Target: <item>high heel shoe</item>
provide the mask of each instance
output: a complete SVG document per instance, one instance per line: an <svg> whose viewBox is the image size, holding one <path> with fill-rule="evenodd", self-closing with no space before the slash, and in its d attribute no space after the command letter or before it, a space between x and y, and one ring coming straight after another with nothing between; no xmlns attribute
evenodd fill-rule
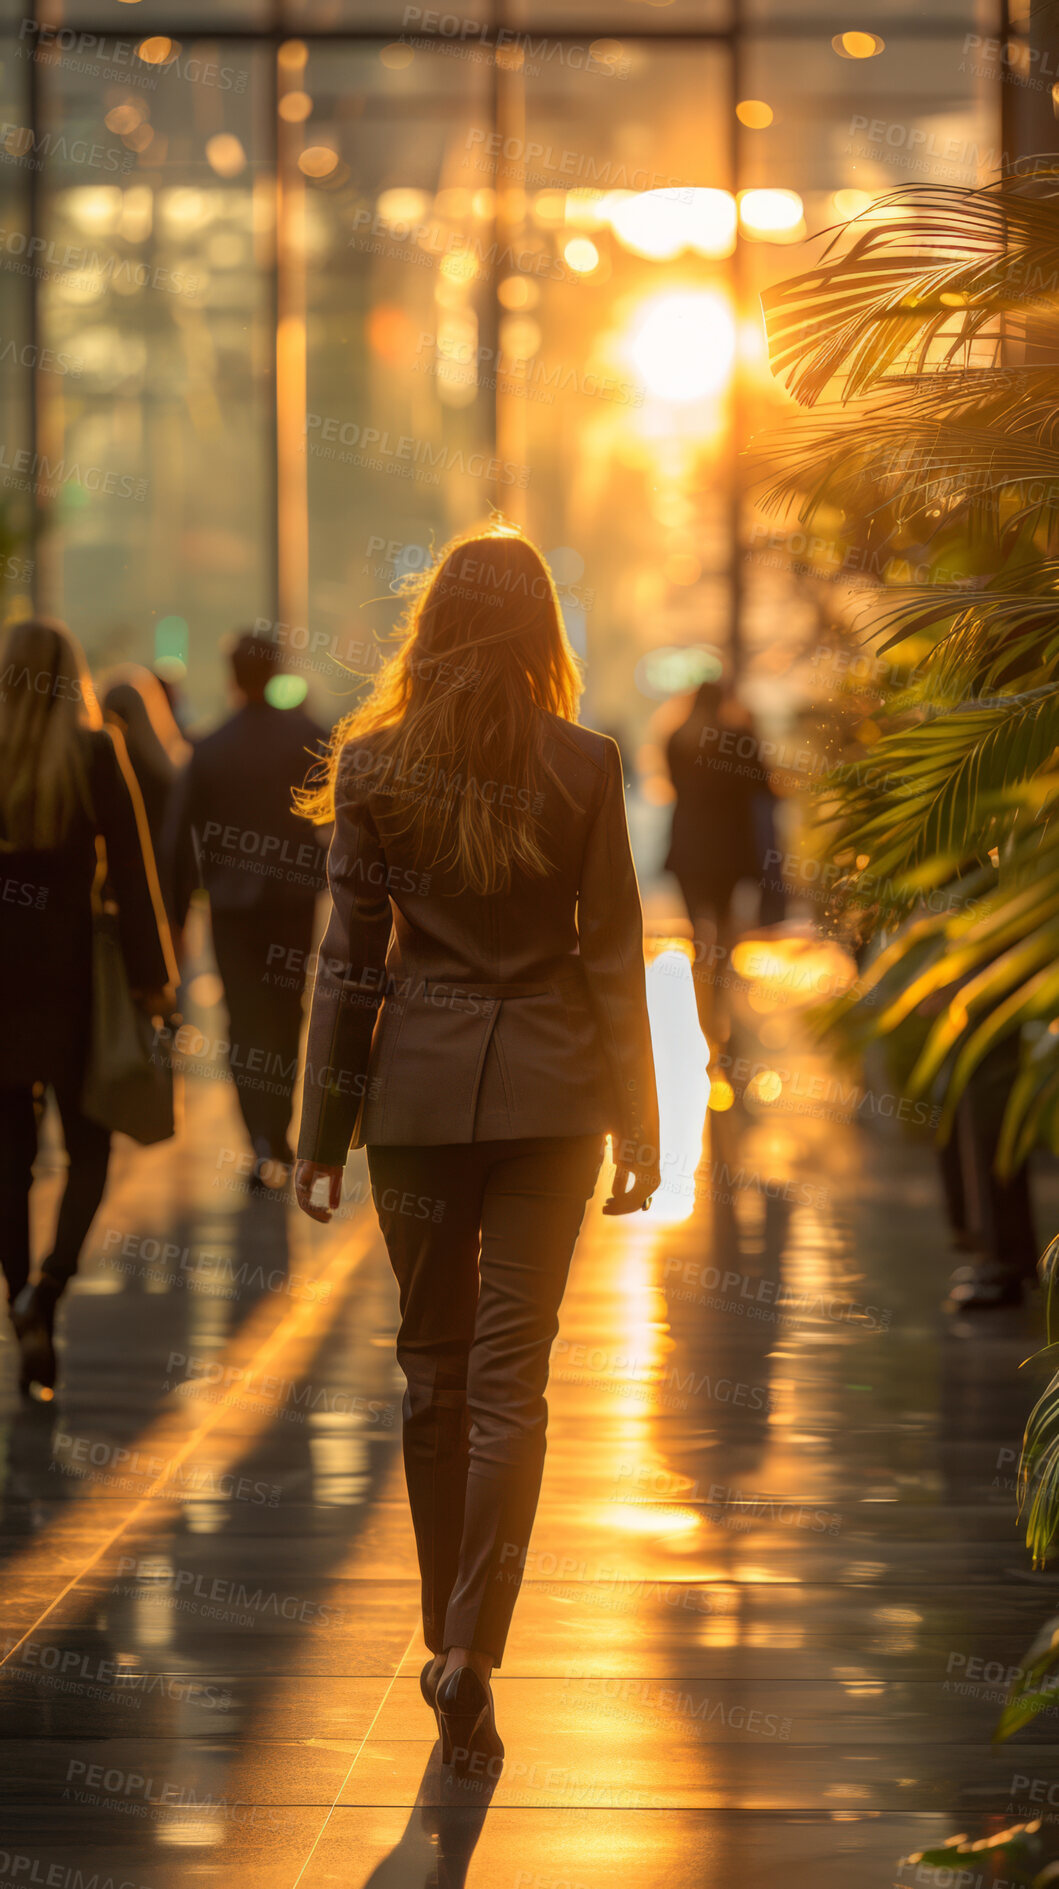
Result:
<svg viewBox="0 0 1059 1889"><path fill-rule="evenodd" d="M422 1696L430 1708L437 1713L437 1703L436 1698L438 1687L446 1661L443 1653L431 1658L423 1667L420 1676L420 1685Z"/></svg>
<svg viewBox="0 0 1059 1889"><path fill-rule="evenodd" d="M491 1690L470 1666L457 1668L437 1688L436 1701L442 1744L441 1760L458 1780L481 1783L498 1778L504 1755L504 1748L496 1729Z"/></svg>

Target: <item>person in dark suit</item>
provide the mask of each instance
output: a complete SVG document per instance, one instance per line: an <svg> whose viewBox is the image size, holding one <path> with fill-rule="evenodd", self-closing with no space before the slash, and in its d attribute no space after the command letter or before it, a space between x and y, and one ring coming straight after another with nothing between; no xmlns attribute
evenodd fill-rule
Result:
<svg viewBox="0 0 1059 1889"><path fill-rule="evenodd" d="M324 742L324 731L300 708L275 708L266 698L267 685L281 671L280 650L269 637L248 630L237 637L229 652L234 683L241 705L226 722L197 743L175 793L165 843L168 887L177 926L183 928L193 888L201 880L209 896L214 950L229 1012L230 1064L246 1129L256 1154L255 1178L288 1169L292 1156L287 1137L298 1056L304 972L311 946L315 901L324 884L324 847L309 824L292 810L292 797Z"/></svg>
<svg viewBox="0 0 1059 1889"><path fill-rule="evenodd" d="M83 1112L80 1101L89 1051L92 1002L92 890L97 871L97 835L104 843L108 884L117 900L122 951L130 984L147 1014L169 1013L175 970L142 803L119 733L104 728L82 655L63 624L35 618L8 627L0 651L0 902L5 908L0 930L0 1230L4 1274L22 1351L22 1386L54 1384L53 1325L56 1305L71 1275L104 1191L110 1148L110 1132ZM29 1197L43 1091L54 1090L70 1164L52 1246L35 1286L30 1286Z"/></svg>
<svg viewBox="0 0 1059 1889"><path fill-rule="evenodd" d="M323 1220L337 1207L349 1144L366 1145L373 1197L400 1291L399 1361L407 1383L402 1444L422 1578L424 1636L434 1655L420 1682L440 1721L443 1759L465 1775L501 1755L488 1680L501 1658L528 1549L544 1462L548 1363L574 1243L611 1133L618 1173L605 1212L626 1213L646 1205L659 1182L658 1111L645 990L641 911L626 822L620 757L615 742L575 722L580 683L550 574L537 550L502 522L455 540L412 597L399 650L381 672L369 700L335 730L326 781L300 804L336 822L327 863L332 912L317 964L308 1036L295 1192L305 1211Z"/></svg>
<svg viewBox="0 0 1059 1889"><path fill-rule="evenodd" d="M675 794L670 843L664 867L676 876L693 930L696 954L695 984L700 1023L706 1038L715 1040L726 1031L726 1005L719 1002L710 981L718 958L723 962L732 944L731 905L736 886L746 878L762 882L764 858L770 843L774 800L768 769L762 764L752 718L718 681L700 684L688 715L669 737L665 754Z"/></svg>

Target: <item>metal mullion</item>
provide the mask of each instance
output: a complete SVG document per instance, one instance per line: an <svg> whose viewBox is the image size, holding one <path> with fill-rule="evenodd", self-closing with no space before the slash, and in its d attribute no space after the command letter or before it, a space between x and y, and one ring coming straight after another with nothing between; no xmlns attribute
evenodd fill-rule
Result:
<svg viewBox="0 0 1059 1889"><path fill-rule="evenodd" d="M631 43L684 45L695 44L725 44L737 38L817 38L834 26L834 19L804 18L784 20L780 26L754 22L722 28L659 29L618 23L596 24L577 30L566 28L511 28L520 40L537 37L559 44L580 44L610 37ZM220 25L214 20L150 22L151 32L184 41L195 38L262 42L296 39L307 42L394 43L404 37L399 26L348 27L268 24L260 26ZM887 22L889 36L915 39L962 38L966 34L941 22L931 22L918 15ZM132 36L118 30L114 21L104 24L85 22L63 29L110 39ZM417 31L413 37L422 44L445 46L480 43L471 38L465 41L435 32ZM491 41L480 42L484 51L490 49Z"/></svg>
<svg viewBox="0 0 1059 1889"><path fill-rule="evenodd" d="M39 553L41 522L36 475L40 433L39 415L40 377L38 367L31 368L28 420L29 446L34 474L29 526L33 567L31 592L35 609L43 611L51 600L42 593L42 574ZM26 206L28 233L31 244L39 232L42 220L42 172L32 162L28 169ZM35 51L28 61L26 99L29 126L35 139L41 116L41 90L39 62ZM28 329L33 363L40 361L40 279L32 270L28 278L29 288Z"/></svg>

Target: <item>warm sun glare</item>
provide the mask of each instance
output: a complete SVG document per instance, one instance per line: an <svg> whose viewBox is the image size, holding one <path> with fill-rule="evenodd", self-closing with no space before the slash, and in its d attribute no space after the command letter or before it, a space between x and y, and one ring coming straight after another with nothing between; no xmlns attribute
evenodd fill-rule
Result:
<svg viewBox="0 0 1059 1889"><path fill-rule="evenodd" d="M645 302L631 330L629 356L651 395L675 403L690 402L721 391L730 380L735 352L735 322L731 304L720 290L707 288L665 292Z"/></svg>

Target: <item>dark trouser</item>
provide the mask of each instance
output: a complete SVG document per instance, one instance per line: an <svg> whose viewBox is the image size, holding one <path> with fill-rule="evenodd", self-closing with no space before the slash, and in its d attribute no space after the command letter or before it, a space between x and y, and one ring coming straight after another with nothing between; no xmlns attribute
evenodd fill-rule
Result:
<svg viewBox="0 0 1059 1889"><path fill-rule="evenodd" d="M434 1653L455 1645L485 1652L499 1665L524 1568L543 1473L549 1355L576 1238L602 1162L601 1135L421 1147L377 1146L367 1149L373 1196L400 1293L401 1320L396 1353L406 1380L403 1441L406 1476L422 1579L424 1638Z"/></svg>
<svg viewBox="0 0 1059 1889"><path fill-rule="evenodd" d="M66 1184L59 1210L53 1249L41 1268L41 1279L58 1296L77 1269L79 1255L104 1193L110 1149L110 1133L80 1113L76 1092L59 1085L56 1095L69 1163ZM0 1235L4 1276L12 1301L27 1283L30 1267L29 1197L38 1142L38 1113L32 1087L0 1090Z"/></svg>
<svg viewBox="0 0 1059 1889"><path fill-rule="evenodd" d="M694 958L693 981L699 1024L704 1036L714 1040L727 1035L728 1016L727 983L730 967L728 963L732 941L730 908L736 881L717 883L678 874L681 891L693 932Z"/></svg>
<svg viewBox="0 0 1059 1889"><path fill-rule="evenodd" d="M314 905L302 902L244 912L213 911L211 919L214 950L229 1012L230 1064L247 1132L259 1158L289 1160L288 1130L298 1058L305 967L312 940Z"/></svg>
<svg viewBox="0 0 1059 1889"><path fill-rule="evenodd" d="M950 1226L999 1268L1017 1278L1033 1278L1040 1250L1034 1220L1028 1161L1023 1163L1009 1178L1001 1178L994 1170L1005 1108L1020 1067L1018 1037L1010 1037L989 1052L972 1075L958 1106L949 1142L940 1152L942 1177Z"/></svg>

